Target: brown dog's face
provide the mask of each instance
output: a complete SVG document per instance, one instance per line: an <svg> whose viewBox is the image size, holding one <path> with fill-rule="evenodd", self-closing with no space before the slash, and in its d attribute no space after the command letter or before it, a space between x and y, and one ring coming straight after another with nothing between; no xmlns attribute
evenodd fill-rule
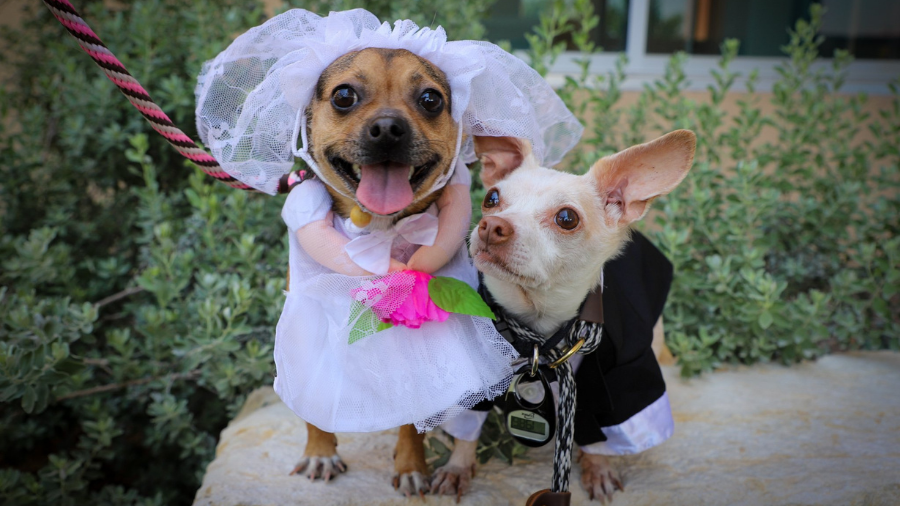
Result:
<svg viewBox="0 0 900 506"><path fill-rule="evenodd" d="M320 168L326 184L335 200L335 210L346 217L356 203L372 214L397 218L425 210L441 193L425 194L435 180L449 171L455 148L457 126L450 116L450 90L445 75L434 65L406 50L368 48L342 56L330 65L320 76L308 114L310 152ZM354 195L356 202L340 195L335 189Z"/></svg>

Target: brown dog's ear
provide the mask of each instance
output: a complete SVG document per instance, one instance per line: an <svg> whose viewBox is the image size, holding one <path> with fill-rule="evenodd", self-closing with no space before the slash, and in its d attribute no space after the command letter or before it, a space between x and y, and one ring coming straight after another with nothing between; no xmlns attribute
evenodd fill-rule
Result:
<svg viewBox="0 0 900 506"><path fill-rule="evenodd" d="M519 168L532 153L531 145L527 140L511 137L474 136L474 142L476 155L482 161L481 178L485 187L489 188L504 178L515 169Z"/></svg>
<svg viewBox="0 0 900 506"><path fill-rule="evenodd" d="M632 147L615 154L603 158L594 164L588 175L595 180L602 197L606 200L605 204L607 220L613 224L626 225L640 219L647 210L649 202L656 197L669 193L683 180L692 164L696 143L696 135L690 130L677 130L650 142Z"/></svg>

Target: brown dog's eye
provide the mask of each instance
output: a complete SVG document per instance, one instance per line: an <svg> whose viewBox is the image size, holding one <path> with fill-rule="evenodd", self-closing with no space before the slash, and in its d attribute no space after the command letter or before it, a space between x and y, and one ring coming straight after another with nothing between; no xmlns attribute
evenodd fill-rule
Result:
<svg viewBox="0 0 900 506"><path fill-rule="evenodd" d="M440 93L433 89L429 89L422 93L419 99L419 104L428 112L437 114L441 112L443 108L443 99Z"/></svg>
<svg viewBox="0 0 900 506"><path fill-rule="evenodd" d="M496 207L499 203L499 192L495 189L490 189L487 193L484 199L483 204L483 208L491 208Z"/></svg>
<svg viewBox="0 0 900 506"><path fill-rule="evenodd" d="M573 230L579 223L579 218L576 212L570 208L563 208L556 214L555 221L558 226L565 230Z"/></svg>
<svg viewBox="0 0 900 506"><path fill-rule="evenodd" d="M335 89L332 98L332 104L339 109L348 109L357 103L358 99L358 95L352 87L348 86L342 86Z"/></svg>

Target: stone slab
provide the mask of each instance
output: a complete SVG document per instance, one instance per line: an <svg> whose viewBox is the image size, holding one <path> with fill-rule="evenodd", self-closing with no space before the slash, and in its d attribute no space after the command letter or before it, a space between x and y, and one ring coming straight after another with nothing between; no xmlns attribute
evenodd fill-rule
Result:
<svg viewBox="0 0 900 506"><path fill-rule="evenodd" d="M730 368L692 380L679 379L676 367L664 367L676 423L676 434L667 442L642 454L616 458L627 489L614 497L615 506L660 505L837 505L900 506L900 353L870 352L827 356L817 361L788 367L769 365ZM390 484L395 431L367 434L339 434L339 451L350 470L327 485L287 474L301 457L306 439L305 425L278 400L271 388L256 390L236 419L222 433L215 460L210 465L194 502L195 506L338 505L404 506L421 500L399 497ZM552 450L549 446L528 452L528 461L509 466L495 460L480 468L471 492L463 498L461 505L522 505L530 492L548 487L552 470ZM572 477L573 505L590 504L579 484L580 471L575 465ZM450 497L427 497L430 505L456 504Z"/></svg>

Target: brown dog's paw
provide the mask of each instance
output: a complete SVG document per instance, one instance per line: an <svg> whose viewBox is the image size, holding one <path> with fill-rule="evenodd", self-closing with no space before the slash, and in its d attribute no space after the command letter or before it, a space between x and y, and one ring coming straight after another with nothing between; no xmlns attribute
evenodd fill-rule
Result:
<svg viewBox="0 0 900 506"><path fill-rule="evenodd" d="M408 473L395 474L392 478L392 483L395 489L407 497L414 495L418 495L424 499L424 495L428 492L428 477L419 472L413 471Z"/></svg>
<svg viewBox="0 0 900 506"><path fill-rule="evenodd" d="M424 499L424 495L428 492L428 466L425 461L424 450L424 434L419 434L413 425L405 425L400 427L394 455L394 473L392 480L393 487L407 497L418 495Z"/></svg>
<svg viewBox="0 0 900 506"><path fill-rule="evenodd" d="M304 457L295 467L291 472L290 475L300 474L301 473L305 474L308 479L313 480L321 478L327 483L333 477L347 470L347 466L336 453L330 457L322 456Z"/></svg>
<svg viewBox="0 0 900 506"><path fill-rule="evenodd" d="M599 502L606 503L611 500L616 489L624 491L624 487L618 473L612 466L608 458L602 455L594 455L582 453L580 459L582 470L581 481L591 500L597 498Z"/></svg>
<svg viewBox="0 0 900 506"><path fill-rule="evenodd" d="M456 495L456 503L459 503L461 496L469 491L471 487L471 480L475 475L475 464L465 467L448 464L437 469L432 479L430 490L432 494L447 495Z"/></svg>

